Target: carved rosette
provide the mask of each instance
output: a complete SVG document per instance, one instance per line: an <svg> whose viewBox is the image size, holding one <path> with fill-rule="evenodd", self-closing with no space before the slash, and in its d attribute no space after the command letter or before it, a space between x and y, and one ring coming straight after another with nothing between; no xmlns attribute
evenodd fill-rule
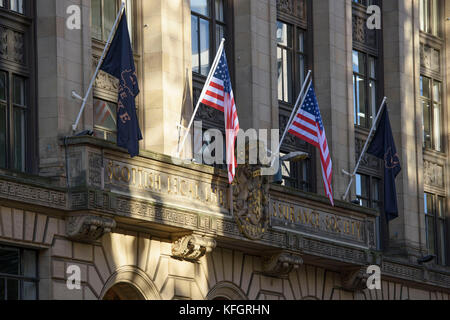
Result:
<svg viewBox="0 0 450 320"><path fill-rule="evenodd" d="M197 261L207 253L210 253L216 246L216 241L212 239L195 235L190 235L179 239L172 245L172 256L176 259L189 261L193 262Z"/></svg>
<svg viewBox="0 0 450 320"><path fill-rule="evenodd" d="M93 242L101 238L104 234L109 233L116 227L116 223L113 218L109 218L91 215L84 215L82 216L75 216L69 217L66 221L66 232L68 237L72 240L86 242Z"/></svg>
<svg viewBox="0 0 450 320"><path fill-rule="evenodd" d="M366 287L366 283L368 278L368 274L366 272L366 268L361 267L356 269L350 270L343 273L342 274L342 288L348 291L360 291L365 289Z"/></svg>
<svg viewBox="0 0 450 320"><path fill-rule="evenodd" d="M261 175L261 169L259 166L246 164L238 167L233 185L233 215L242 233L248 238L252 240L258 240L262 238L263 234L267 231L269 223L269 177Z"/></svg>
<svg viewBox="0 0 450 320"><path fill-rule="evenodd" d="M286 276L294 270L299 268L303 263L303 259L298 255L291 254L287 253L281 253L272 256L269 258L264 259L263 264L263 271L266 275L277 276Z"/></svg>

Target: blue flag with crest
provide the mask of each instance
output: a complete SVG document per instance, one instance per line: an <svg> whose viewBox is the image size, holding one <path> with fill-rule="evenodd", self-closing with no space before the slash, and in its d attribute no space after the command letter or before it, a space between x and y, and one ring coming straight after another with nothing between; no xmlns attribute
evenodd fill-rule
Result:
<svg viewBox="0 0 450 320"><path fill-rule="evenodd" d="M139 125L136 110L135 99L139 92L139 88L134 61L128 28L126 13L124 12L106 56L100 69L111 75L119 80L118 106L117 109L117 145L128 150L131 157L139 156L139 141L142 140L142 134Z"/></svg>
<svg viewBox="0 0 450 320"><path fill-rule="evenodd" d="M383 160L384 174L384 205L387 222L398 217L398 209L396 188L395 181L396 178L401 171L400 161L395 144L389 119L388 111L386 106L383 112L374 137L368 149L367 153L372 155L382 160Z"/></svg>

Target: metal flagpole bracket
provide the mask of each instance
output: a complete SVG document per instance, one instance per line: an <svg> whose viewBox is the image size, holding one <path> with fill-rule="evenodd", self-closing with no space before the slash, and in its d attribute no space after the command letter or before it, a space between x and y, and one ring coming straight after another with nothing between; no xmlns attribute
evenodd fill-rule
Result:
<svg viewBox="0 0 450 320"><path fill-rule="evenodd" d="M84 98L82 97L74 91L73 90L71 94L72 98L77 99L83 101L84 101Z"/></svg>
<svg viewBox="0 0 450 320"><path fill-rule="evenodd" d="M353 183L353 181L356 176L361 163L364 156L367 151L370 142L375 132L376 132L378 120L383 110L386 105L387 99L387 97L384 97L376 117L373 122L372 127L364 146L362 150L358 161L354 170L351 174L347 172L344 170L342 170L342 173L351 177L351 178L345 193L342 198L343 201L346 201L349 195L351 187Z"/></svg>

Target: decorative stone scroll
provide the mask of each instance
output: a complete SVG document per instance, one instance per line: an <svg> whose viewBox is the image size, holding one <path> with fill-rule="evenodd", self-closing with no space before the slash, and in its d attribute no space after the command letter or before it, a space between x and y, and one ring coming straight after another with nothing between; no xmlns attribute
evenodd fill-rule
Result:
<svg viewBox="0 0 450 320"><path fill-rule="evenodd" d="M216 241L212 239L195 235L191 235L178 239L172 246L172 256L176 259L189 261L194 262L198 261L202 257L207 253L210 253L216 246Z"/></svg>
<svg viewBox="0 0 450 320"><path fill-rule="evenodd" d="M93 242L101 238L104 234L109 233L116 227L116 223L114 219L92 215L82 215L78 216L73 216L69 217L66 221L66 228L67 236L72 240L86 242Z"/></svg>
<svg viewBox="0 0 450 320"><path fill-rule="evenodd" d="M272 256L263 260L263 273L270 276L286 276L294 270L299 268L303 263L303 259L298 255L283 252Z"/></svg>

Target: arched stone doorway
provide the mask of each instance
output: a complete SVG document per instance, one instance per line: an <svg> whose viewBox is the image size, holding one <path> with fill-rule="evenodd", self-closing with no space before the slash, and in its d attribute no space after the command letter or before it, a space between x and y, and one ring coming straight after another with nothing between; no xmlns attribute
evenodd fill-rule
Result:
<svg viewBox="0 0 450 320"><path fill-rule="evenodd" d="M120 283L113 285L106 293L103 298L103 300L145 300L144 296L134 287L130 284L126 283Z"/></svg>
<svg viewBox="0 0 450 320"><path fill-rule="evenodd" d="M161 297L155 285L144 271L132 266L124 266L126 267L119 268L107 281L102 291L101 296L103 300L161 300Z"/></svg>

